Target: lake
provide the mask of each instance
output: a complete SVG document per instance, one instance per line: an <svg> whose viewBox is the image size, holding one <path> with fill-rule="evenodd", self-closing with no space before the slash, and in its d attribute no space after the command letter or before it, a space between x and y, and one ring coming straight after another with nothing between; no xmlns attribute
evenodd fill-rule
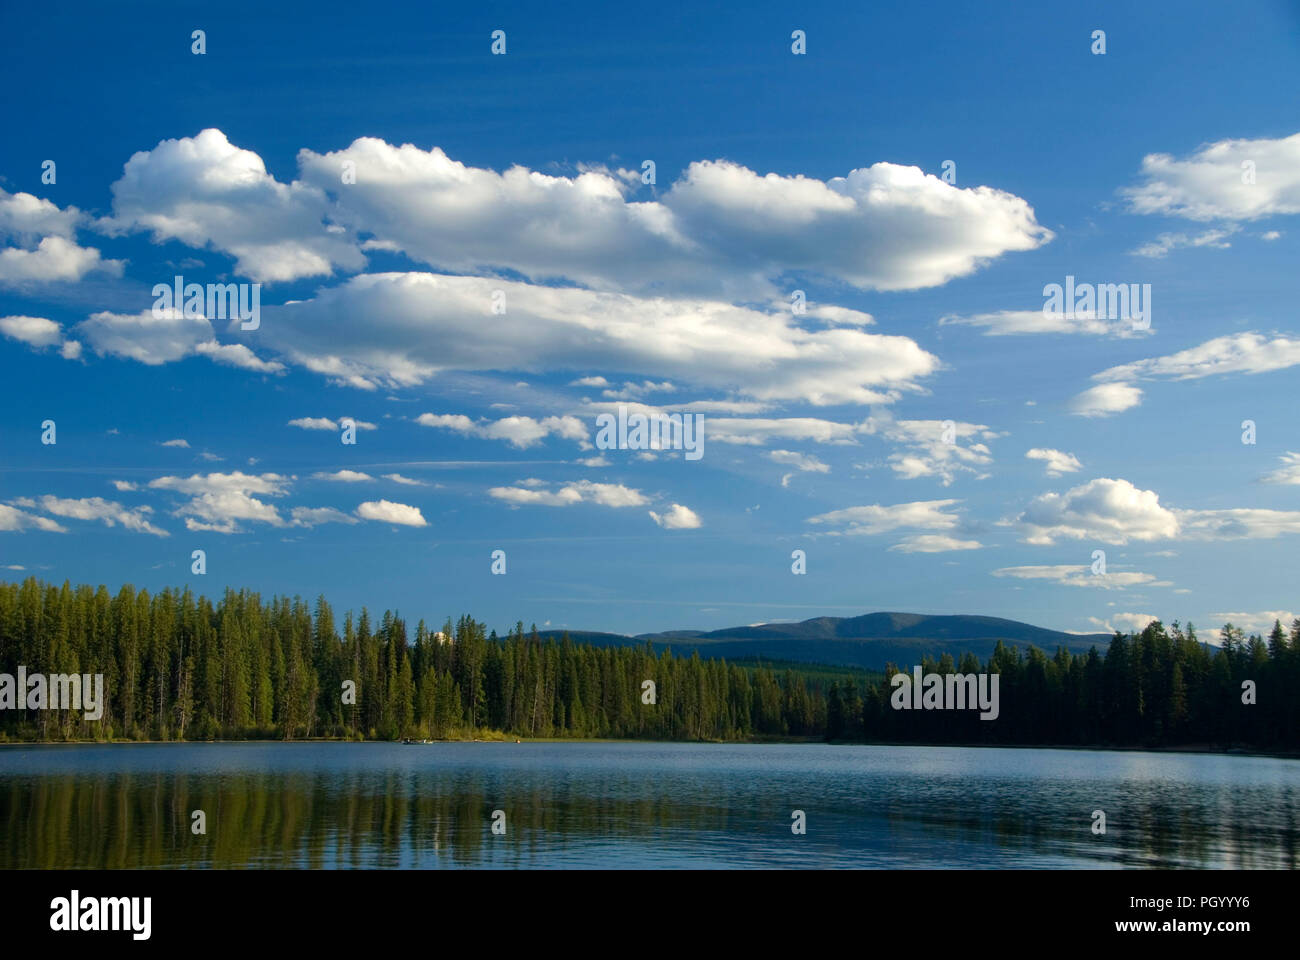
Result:
<svg viewBox="0 0 1300 960"><path fill-rule="evenodd" d="M1047 868L1080 867L1295 868L1300 856L1300 762L1260 757L1067 750L801 744L553 743L255 743L0 746L0 868L274 867L281 868ZM1106 833L1094 835L1092 811L1105 811ZM792 833L793 811L803 811L807 833ZM206 834L192 833L195 810L204 811ZM504 812L503 834L493 834L494 811Z"/></svg>

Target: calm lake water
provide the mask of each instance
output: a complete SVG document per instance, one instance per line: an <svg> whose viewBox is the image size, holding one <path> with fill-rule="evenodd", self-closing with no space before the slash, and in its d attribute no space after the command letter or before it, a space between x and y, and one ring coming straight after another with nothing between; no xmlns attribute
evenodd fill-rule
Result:
<svg viewBox="0 0 1300 960"><path fill-rule="evenodd" d="M606 743L283 744L282 743L0 747L0 868L266 867L715 868L853 867L864 868L1176 867L1295 868L1300 858L1300 762L1240 756L924 747ZM1106 811L1106 835L1092 834L1092 810ZM206 835L191 833L193 810L206 812ZM806 835L791 833L794 810L806 814ZM493 810L505 811L505 835L492 834Z"/></svg>

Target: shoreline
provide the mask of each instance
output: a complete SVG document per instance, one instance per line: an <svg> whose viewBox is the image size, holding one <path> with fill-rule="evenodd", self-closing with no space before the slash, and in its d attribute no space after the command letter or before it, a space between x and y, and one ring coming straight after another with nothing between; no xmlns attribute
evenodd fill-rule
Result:
<svg viewBox="0 0 1300 960"><path fill-rule="evenodd" d="M738 740L674 740L623 738L535 737L501 738L464 738L431 739L426 743L407 744L414 746L459 743L512 744L540 743L555 744L567 743L736 745L743 746L823 744L833 746L1047 750L1118 753L1123 752L1257 757L1277 759L1300 760L1300 752L1273 751L1202 744L1170 746L1134 746L1051 744L922 743L887 741L868 742L854 741L829 741L813 738L773 738ZM356 740L332 737L319 737L290 740L271 739L157 740L58 740L2 741L0 747L164 745L299 744L340 743L401 745L401 741L379 740Z"/></svg>

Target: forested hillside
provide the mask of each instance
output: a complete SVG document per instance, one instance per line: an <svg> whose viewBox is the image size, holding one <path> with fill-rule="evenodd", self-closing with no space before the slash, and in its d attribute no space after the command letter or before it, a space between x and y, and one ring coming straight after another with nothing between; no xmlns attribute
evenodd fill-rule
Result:
<svg viewBox="0 0 1300 960"><path fill-rule="evenodd" d="M1064 645L1071 653L1086 654L1091 647L1105 648L1111 637L1106 634L1072 634L1001 618L965 615L930 615L892 612L879 612L850 618L818 617L798 622L761 623L710 631L678 630L633 636L594 632L570 632L571 639L598 645L637 645L649 641L687 655L696 649L708 658L786 660L800 663L837 664L862 670L883 671L889 663L919 663L927 654L937 659L946 652L956 659L969 652L986 661L993 653L999 640L1025 651L1031 646L1053 651ZM564 631L549 630L540 635L559 638Z"/></svg>
<svg viewBox="0 0 1300 960"><path fill-rule="evenodd" d="M946 743L988 743L1143 746L1247 744L1287 750L1300 748L1300 622L1295 620L1289 634L1276 621L1268 639L1251 636L1228 624L1220 632L1220 647L1201 643L1191 625L1184 631L1176 621L1167 629L1157 620L1137 634L1115 634L1103 656L1095 649L1078 656L1061 647L1052 657L1032 645L1026 655L1000 642L985 665L968 653L955 665L949 655L923 661L925 673L999 673L1000 715L996 721L980 720L976 711L932 710L894 710L889 699L893 691L888 683L870 684L865 690L836 683L828 691L828 737L832 739Z"/></svg>
<svg viewBox="0 0 1300 960"><path fill-rule="evenodd" d="M411 636L403 619L388 611L374 621L365 609L339 622L323 597L310 608L300 599L276 598L264 603L257 594L228 590L218 604L191 593L165 590L154 595L126 586L112 596L104 586L55 587L29 579L21 585L0 584L0 671L14 673L20 663L33 673L104 673L109 703L99 722L72 711L0 711L0 731L12 737L162 739L352 737L375 738L469 736L480 730L503 730L523 736L636 737L655 739L730 739L755 735L816 735L825 729L825 700L789 670L779 679L767 669L743 669L718 660L685 659L643 648L598 648L526 635L521 623L503 639L467 615L435 632L421 620ZM655 704L642 703L644 680L655 682ZM354 702L345 704L344 681L355 682Z"/></svg>
<svg viewBox="0 0 1300 960"><path fill-rule="evenodd" d="M0 673L104 674L107 704L99 721L72 710L0 710L0 737L8 739L125 739L465 737L492 730L519 736L725 740L765 736L889 741L1150 745L1243 743L1293 748L1300 722L1300 620L1287 633L1278 623L1268 640L1225 627L1222 650L1199 642L1193 630L1154 623L1138 635L1114 636L1105 655L998 648L984 665L968 653L957 664L962 673L1000 673L1000 717L982 722L973 711L895 711L889 704L891 666L881 675L817 667L743 665L639 647L597 647L541 637L519 624L502 639L468 615L433 632L422 620L411 633L398 614L345 614L341 623L323 597L314 603L227 590L218 604L187 590L144 591L44 584L34 580L0 586ZM946 654L926 671L953 672L954 660ZM1257 704L1242 703L1244 681L1255 682ZM645 681L654 682L654 703L646 702Z"/></svg>

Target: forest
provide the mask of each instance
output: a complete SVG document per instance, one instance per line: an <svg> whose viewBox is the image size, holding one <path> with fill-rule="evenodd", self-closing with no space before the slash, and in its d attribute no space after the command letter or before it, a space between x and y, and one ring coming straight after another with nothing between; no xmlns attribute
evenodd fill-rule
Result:
<svg viewBox="0 0 1300 960"><path fill-rule="evenodd" d="M441 739L500 736L684 740L825 739L836 741L1134 746L1245 746L1282 750L1296 749L1300 712L1300 621L1274 627L1267 639L1224 625L1217 646L1203 643L1192 628L1154 622L1138 633L1115 634L1106 650L1079 655L999 644L986 664L969 655L922 661L925 672L999 673L1001 709L997 721L981 721L975 711L899 711L890 707L892 664L882 673L818 666L743 664L656 651L650 646L593 646L540 637L519 623L502 638L468 615L435 631L420 620L412 636L400 615L386 611L376 621L366 609L338 618L323 596L310 607L302 600L227 589L218 603L187 589L142 590L47 584L30 577L20 584L0 583L0 673L103 674L105 694L102 717L90 721L80 710L0 710L0 740Z"/></svg>

